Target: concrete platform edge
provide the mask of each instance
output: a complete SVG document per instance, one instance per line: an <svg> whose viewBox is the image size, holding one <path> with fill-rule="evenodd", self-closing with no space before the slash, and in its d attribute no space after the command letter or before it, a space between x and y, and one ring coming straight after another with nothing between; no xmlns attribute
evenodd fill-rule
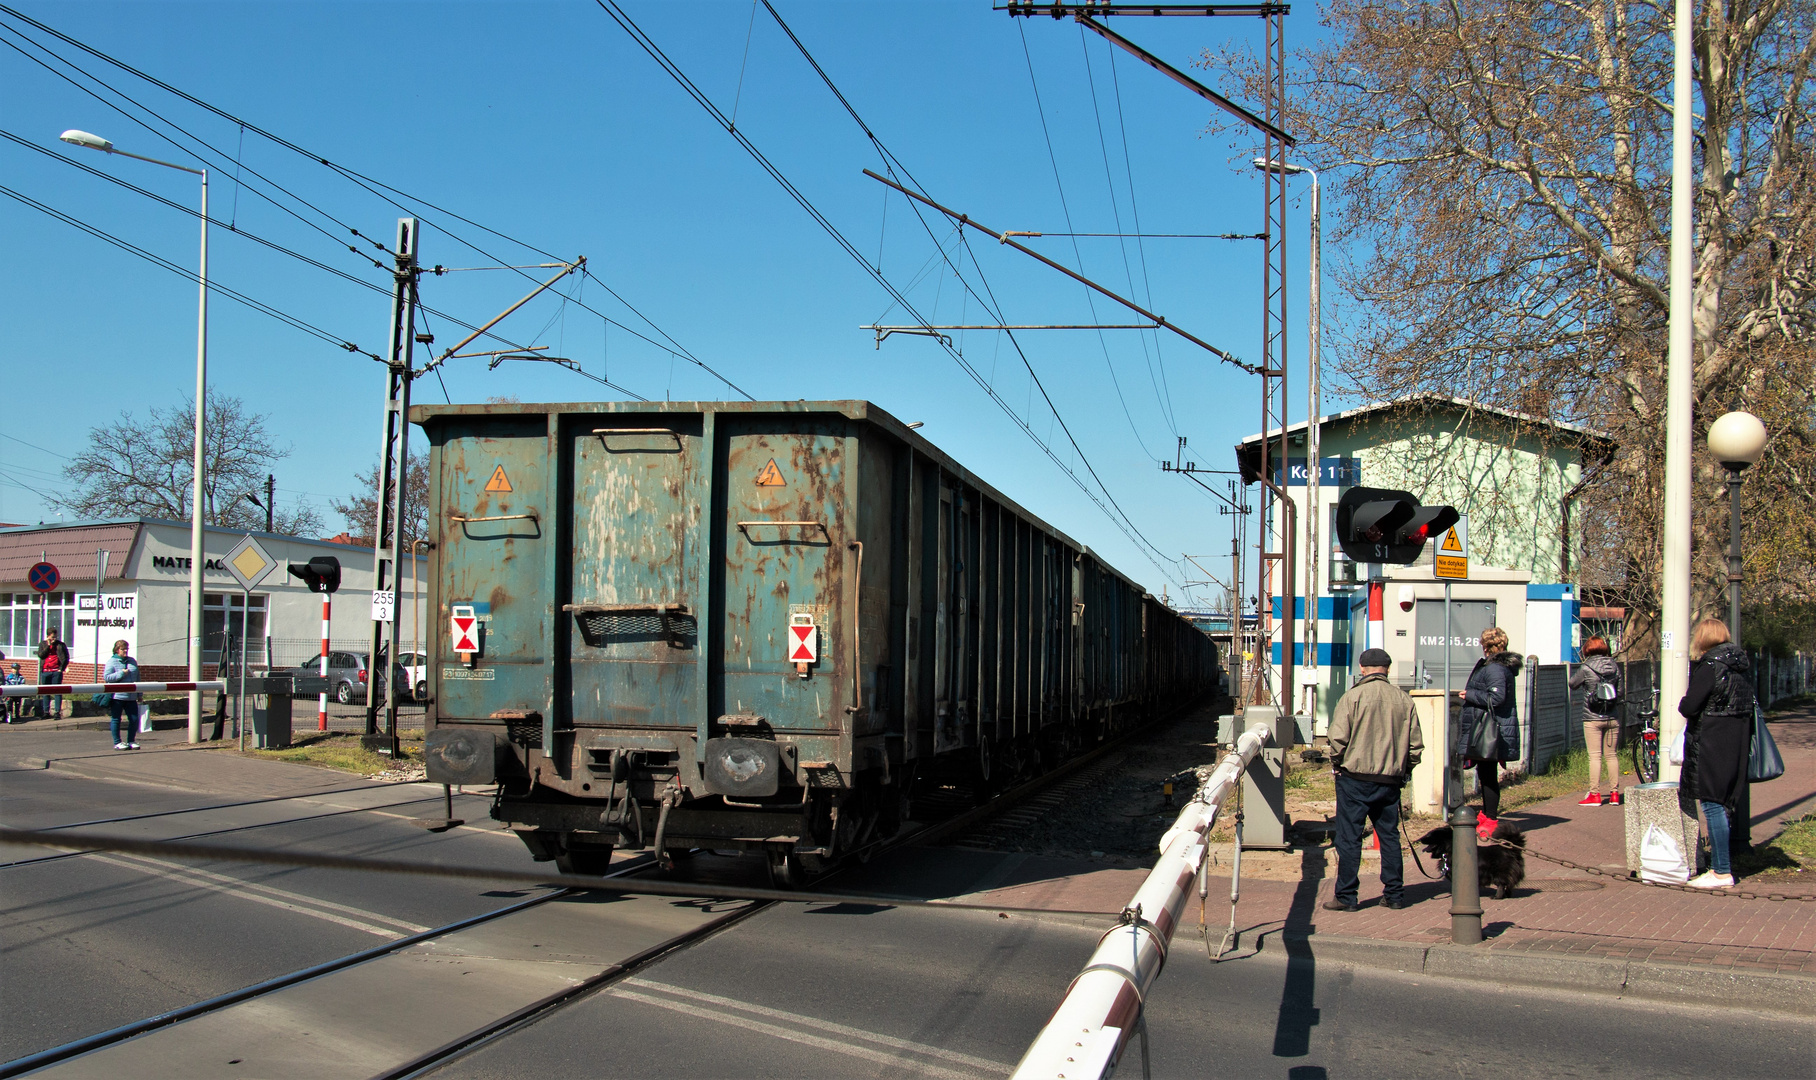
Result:
<svg viewBox="0 0 1816 1080"><path fill-rule="evenodd" d="M1738 970L1724 967L1667 964L1589 956L1518 953L1445 944L1425 945L1419 943L1318 934L1283 939L1277 932L1263 935L1255 944L1258 951L1344 963L1445 977L1564 989L1678 1003L1747 1008L1809 1016L1816 993L1816 978L1803 975Z"/></svg>

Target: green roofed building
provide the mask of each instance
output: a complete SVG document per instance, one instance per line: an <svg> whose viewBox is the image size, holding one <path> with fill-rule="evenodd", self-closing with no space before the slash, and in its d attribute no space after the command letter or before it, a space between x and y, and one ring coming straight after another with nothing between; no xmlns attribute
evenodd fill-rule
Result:
<svg viewBox="0 0 1816 1080"><path fill-rule="evenodd" d="M1443 649L1442 612L1442 583L1433 576L1434 541L1413 566L1358 565L1347 560L1334 541L1337 499L1353 485L1407 490L1425 504L1449 503L1467 517L1471 579L1453 585L1453 617L1468 604L1461 626L1453 626L1451 667L1466 673L1480 652L1468 627L1498 625L1510 633L1512 648L1550 663L1575 660L1580 641L1574 583L1581 545L1581 519L1575 505L1585 476L1612 455L1613 441L1586 428L1435 394L1422 394L1333 413L1320 417L1317 730L1321 732L1362 648L1378 644L1395 657L1392 677L1403 686L1437 685ZM1296 507L1295 662L1304 665L1307 526L1307 423L1288 427L1286 464L1262 461L1262 435L1252 435L1235 448L1243 482L1255 484L1265 471L1283 486ZM1275 687L1280 677L1283 579L1276 575L1270 597ZM1264 524L1267 551L1281 549L1278 507ZM1370 638L1369 583L1376 586L1375 640ZM1309 688L1300 687L1296 708L1304 710Z"/></svg>

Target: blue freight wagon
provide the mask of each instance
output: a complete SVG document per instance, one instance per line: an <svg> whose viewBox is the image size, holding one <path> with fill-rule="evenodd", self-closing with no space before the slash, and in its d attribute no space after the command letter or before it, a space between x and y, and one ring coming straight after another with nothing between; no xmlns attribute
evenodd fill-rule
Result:
<svg viewBox="0 0 1816 1080"><path fill-rule="evenodd" d="M1008 500L908 427L867 401L453 405L412 408L430 443L431 611L447 629L433 635L425 754L431 782L498 786L493 815L519 834L535 857L576 873L602 872L615 846L681 854L694 846L765 851L779 881L792 882L899 828L918 787L959 776L980 793L1053 764L1125 725L1197 702L1221 685L1212 641L1087 549Z"/></svg>

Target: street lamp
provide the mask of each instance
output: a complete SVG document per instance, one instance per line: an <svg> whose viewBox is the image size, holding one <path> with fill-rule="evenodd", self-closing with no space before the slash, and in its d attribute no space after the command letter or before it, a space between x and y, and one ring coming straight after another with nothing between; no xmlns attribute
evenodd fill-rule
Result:
<svg viewBox="0 0 1816 1080"><path fill-rule="evenodd" d="M108 140L88 132L72 129L59 136L64 142L114 155L123 156L197 175L201 178L201 222L195 410L194 471L190 560L190 627L188 657L188 678L192 683L202 680L203 609L205 557L203 547L204 451L206 398L208 210L207 171L119 150ZM189 693L188 734L190 743L201 742L201 695L198 690Z"/></svg>
<svg viewBox="0 0 1816 1080"><path fill-rule="evenodd" d="M1318 686L1321 673L1318 652L1319 545L1321 460L1321 191L1318 172L1313 168L1255 157L1252 164L1260 171L1271 171L1286 175L1309 174L1312 178L1310 201L1310 236L1308 328L1307 516L1306 607L1305 666L1300 670L1309 672L1312 720L1314 731L1317 725Z"/></svg>
<svg viewBox="0 0 1816 1080"><path fill-rule="evenodd" d="M1744 471L1762 458L1768 434L1759 418L1745 411L1736 411L1722 415L1711 425L1707 438L1709 449L1726 470L1730 515L1730 540L1728 556L1729 614L1730 634L1737 644L1740 640L1740 600L1742 573L1740 538L1739 492Z"/></svg>

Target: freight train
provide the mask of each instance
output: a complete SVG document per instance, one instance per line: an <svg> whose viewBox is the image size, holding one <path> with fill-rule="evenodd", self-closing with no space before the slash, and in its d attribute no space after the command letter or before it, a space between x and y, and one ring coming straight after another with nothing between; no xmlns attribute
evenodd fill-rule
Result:
<svg viewBox="0 0 1816 1080"><path fill-rule="evenodd" d="M533 855L571 873L603 873L614 848L653 849L665 863L697 847L764 851L776 881L788 886L900 829L918 789L956 779L980 794L1057 763L1122 727L1202 700L1222 685L1213 641L1092 552L1016 505L903 423L866 401L448 405L411 409L430 445L430 610L447 625L432 648L425 754L430 782L498 786L492 814L520 836Z"/></svg>

